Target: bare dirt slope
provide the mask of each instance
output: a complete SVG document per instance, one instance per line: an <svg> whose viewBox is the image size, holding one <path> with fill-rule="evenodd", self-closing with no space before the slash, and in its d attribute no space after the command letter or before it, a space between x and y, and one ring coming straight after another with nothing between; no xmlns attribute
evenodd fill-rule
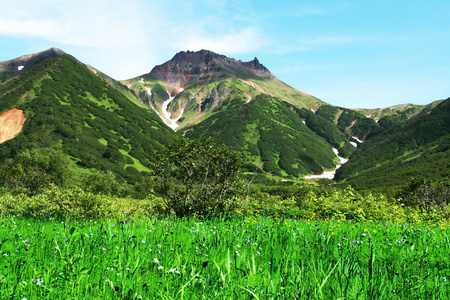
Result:
<svg viewBox="0 0 450 300"><path fill-rule="evenodd" d="M0 144L15 137L22 131L23 126L26 119L22 110L16 109L11 110L7 111L0 115Z"/></svg>

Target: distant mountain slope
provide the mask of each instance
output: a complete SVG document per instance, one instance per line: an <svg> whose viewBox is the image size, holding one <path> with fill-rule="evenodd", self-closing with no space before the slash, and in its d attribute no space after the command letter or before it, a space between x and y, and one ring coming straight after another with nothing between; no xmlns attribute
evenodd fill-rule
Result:
<svg viewBox="0 0 450 300"><path fill-rule="evenodd" d="M32 68L0 86L0 113L16 108L24 111L26 118L22 133L12 139L0 144L0 161L11 158L24 149L47 147L61 149L80 168L112 171L121 177L131 182L136 181L140 176L140 171L147 171L148 162L169 143L174 139L175 133L166 126L152 110L139 107L122 94L93 73L85 66L69 55L58 55L35 64Z"/></svg>
<svg viewBox="0 0 450 300"><path fill-rule="evenodd" d="M361 187L375 189L389 186L395 188L407 183L411 178L416 177L441 178L450 175L450 97L433 108L431 107L423 110L417 115L399 126L395 126L364 143L352 156L348 162L337 171L336 179Z"/></svg>
<svg viewBox="0 0 450 300"><path fill-rule="evenodd" d="M426 105L402 104L384 108L372 109L356 109L354 110L366 115L369 118L373 119L381 126L387 129L397 125L408 120L418 114L424 109L432 108L439 104L443 100L438 100Z"/></svg>

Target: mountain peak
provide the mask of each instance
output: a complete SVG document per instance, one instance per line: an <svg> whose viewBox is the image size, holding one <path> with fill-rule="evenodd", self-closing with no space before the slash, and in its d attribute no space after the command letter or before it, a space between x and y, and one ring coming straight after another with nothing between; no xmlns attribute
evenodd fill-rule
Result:
<svg viewBox="0 0 450 300"><path fill-rule="evenodd" d="M243 62L205 49L198 51L182 51L177 53L172 59L161 65L154 67L150 73L158 79L175 88L184 87L187 85L186 79L191 78L208 76L209 80L217 76L221 77L228 76L246 79L251 78L271 77L273 76L268 69L261 64L257 58L249 62Z"/></svg>
<svg viewBox="0 0 450 300"><path fill-rule="evenodd" d="M54 58L60 56L67 54L62 50L57 48L50 48L50 49L40 52L32 54L24 55L15 59L8 61L0 62L0 83L4 82L9 79L13 78L20 75L35 66L39 64L48 59Z"/></svg>

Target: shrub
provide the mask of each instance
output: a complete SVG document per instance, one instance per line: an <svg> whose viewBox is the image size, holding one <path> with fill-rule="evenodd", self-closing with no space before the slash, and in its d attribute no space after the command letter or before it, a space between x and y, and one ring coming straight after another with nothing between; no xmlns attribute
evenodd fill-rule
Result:
<svg viewBox="0 0 450 300"><path fill-rule="evenodd" d="M167 153L158 157L159 161L153 165L154 172L157 177L157 189L162 195L168 207L178 216L183 216L202 211L223 211L236 205L236 197L243 194L245 186L242 173L243 160L240 154L234 151L229 146L217 146L213 138L189 140L185 138L180 138L167 147Z"/></svg>

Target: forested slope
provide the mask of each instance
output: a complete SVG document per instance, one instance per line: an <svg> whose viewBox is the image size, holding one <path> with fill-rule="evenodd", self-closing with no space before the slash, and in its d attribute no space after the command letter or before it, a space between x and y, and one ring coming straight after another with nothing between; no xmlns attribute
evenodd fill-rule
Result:
<svg viewBox="0 0 450 300"><path fill-rule="evenodd" d="M162 151L166 145L172 142L176 134L166 126L152 110L139 107L118 91L90 71L87 67L68 55L63 55L55 58L48 59L17 77L0 86L0 113L15 108L23 110L27 119L23 128L23 132L13 139L0 144L0 162L12 159L22 151L38 148L51 148L63 151L79 168L104 171L109 170L130 182L139 180L141 171L148 171L148 163L154 158L155 154Z"/></svg>

